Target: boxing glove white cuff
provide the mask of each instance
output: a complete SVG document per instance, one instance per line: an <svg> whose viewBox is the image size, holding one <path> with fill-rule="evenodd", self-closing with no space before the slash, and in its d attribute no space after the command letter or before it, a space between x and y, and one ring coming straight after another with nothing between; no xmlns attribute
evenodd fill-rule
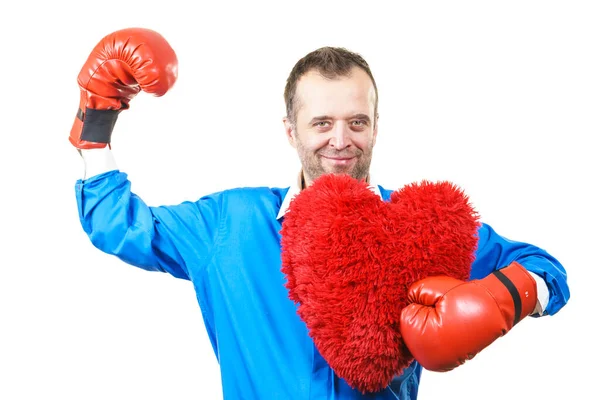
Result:
<svg viewBox="0 0 600 400"><path fill-rule="evenodd" d="M83 180L88 179L94 176L107 172L118 169L113 153L108 146L104 148L92 149L82 149L79 151L84 162L84 171Z"/></svg>
<svg viewBox="0 0 600 400"><path fill-rule="evenodd" d="M536 314L541 316L546 308L548 304L549 300L549 291L547 286L543 278L536 274L528 271L530 275L534 278L537 288L537 293L538 297L536 306L532 314L532 315Z"/></svg>

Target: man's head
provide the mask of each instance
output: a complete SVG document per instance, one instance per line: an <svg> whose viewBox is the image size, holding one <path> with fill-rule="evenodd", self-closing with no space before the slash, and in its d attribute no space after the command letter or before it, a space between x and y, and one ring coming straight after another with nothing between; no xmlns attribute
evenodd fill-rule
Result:
<svg viewBox="0 0 600 400"><path fill-rule="evenodd" d="M368 64L361 56L342 48L323 47L308 54L297 62L288 78L284 94L287 112L284 123L289 142L297 150L302 164L305 182L308 186L323 173L344 173L362 181L368 177L373 148L377 133L377 113L378 97L377 88Z"/></svg>

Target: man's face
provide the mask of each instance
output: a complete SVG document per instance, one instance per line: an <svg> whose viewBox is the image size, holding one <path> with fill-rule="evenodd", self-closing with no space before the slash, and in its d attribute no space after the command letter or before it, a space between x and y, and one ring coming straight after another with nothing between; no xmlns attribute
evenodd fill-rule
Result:
<svg viewBox="0 0 600 400"><path fill-rule="evenodd" d="M325 78L315 71L310 71L299 79L296 90L297 118L295 126L286 118L284 122L289 142L298 152L303 169L306 184L309 185L320 176L327 173L346 174L360 180L366 179L369 172L373 148L377 134L375 110L375 90L370 78L364 71L357 67L353 69L350 77L341 76L331 80Z"/></svg>

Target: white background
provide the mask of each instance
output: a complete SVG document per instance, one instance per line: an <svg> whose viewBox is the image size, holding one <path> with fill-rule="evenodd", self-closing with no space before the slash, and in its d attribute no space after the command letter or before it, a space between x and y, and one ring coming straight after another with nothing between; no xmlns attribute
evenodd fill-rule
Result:
<svg viewBox="0 0 600 400"><path fill-rule="evenodd" d="M75 181L83 174L83 164L67 139L80 98L75 78L92 48L104 35L123 27L140 26L157 30L167 38L179 56L179 80L173 89L161 99L142 93L131 102L131 109L121 114L112 140L118 166L130 176L134 191L151 205L174 204L225 188L257 185L286 186L299 169L298 158L285 139L283 127L285 78L298 58L323 45L343 46L362 54L369 61L380 90L380 130L371 171L378 181L391 189L419 179L449 179L464 188L483 219L508 238L535 243L560 259L567 269L573 298L557 316L526 320L467 364L446 374L424 372L419 399L543 399L589 398L597 393L599 348L597 339L598 235L598 136L600 125L600 10L595 1L412 2L386 6L357 2L247 2L141 1L5 2L0 11L1 134L0 156L2 231L0 265L0 399L220 399L219 369L207 338L191 283L131 267L93 248L79 224L74 193Z"/></svg>

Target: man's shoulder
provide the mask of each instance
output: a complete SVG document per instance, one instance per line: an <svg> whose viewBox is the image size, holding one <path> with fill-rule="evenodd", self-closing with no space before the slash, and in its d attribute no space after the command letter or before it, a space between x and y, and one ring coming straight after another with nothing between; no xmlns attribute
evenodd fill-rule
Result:
<svg viewBox="0 0 600 400"><path fill-rule="evenodd" d="M259 186L249 186L247 187L239 187L226 189L221 192L222 195L228 197L260 198L265 197L284 197L290 187L281 187Z"/></svg>
<svg viewBox="0 0 600 400"><path fill-rule="evenodd" d="M244 208L244 209L258 205L269 205L275 207L280 207L290 187L251 186L247 186L245 187L239 187L229 188L213 194L213 196L219 197L222 204L226 205L226 208Z"/></svg>
<svg viewBox="0 0 600 400"><path fill-rule="evenodd" d="M256 186L254 187L242 187L230 188L222 191L217 194L220 198L220 203L223 211L233 215L267 215L276 217L282 205L284 198L290 187L280 187Z"/></svg>

